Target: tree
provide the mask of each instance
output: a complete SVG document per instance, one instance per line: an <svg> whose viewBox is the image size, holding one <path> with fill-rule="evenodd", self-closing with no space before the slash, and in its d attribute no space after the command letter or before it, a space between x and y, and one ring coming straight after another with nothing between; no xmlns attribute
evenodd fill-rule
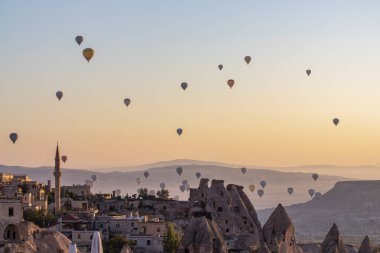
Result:
<svg viewBox="0 0 380 253"><path fill-rule="evenodd" d="M156 194L158 198L164 200L168 200L169 198L169 191L167 189L163 189L159 191L158 190Z"/></svg>
<svg viewBox="0 0 380 253"><path fill-rule="evenodd" d="M42 210L26 209L23 213L23 218L28 221L30 221L41 227L47 227L56 223L56 217L51 213L46 210Z"/></svg>
<svg viewBox="0 0 380 253"><path fill-rule="evenodd" d="M163 240L163 244L164 252L167 253L173 253L177 252L178 248L179 248L181 239L179 235L175 232L173 224L169 223L167 227L167 231L164 235Z"/></svg>
<svg viewBox="0 0 380 253"><path fill-rule="evenodd" d="M138 191L139 194L137 195L141 198L146 199L148 195L148 189L146 188L140 188Z"/></svg>
<svg viewBox="0 0 380 253"><path fill-rule="evenodd" d="M131 241L126 239L121 235L117 235L105 243L105 253L120 253L124 245L125 244L127 243L132 250L136 244L134 241Z"/></svg>

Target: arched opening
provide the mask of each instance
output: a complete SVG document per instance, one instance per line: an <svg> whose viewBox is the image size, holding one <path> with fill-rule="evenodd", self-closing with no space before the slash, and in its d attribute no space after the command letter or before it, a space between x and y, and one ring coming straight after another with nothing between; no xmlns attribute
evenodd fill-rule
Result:
<svg viewBox="0 0 380 253"><path fill-rule="evenodd" d="M9 224L4 231L3 238L6 240L10 241L14 241L19 240L19 237L16 225L12 224Z"/></svg>

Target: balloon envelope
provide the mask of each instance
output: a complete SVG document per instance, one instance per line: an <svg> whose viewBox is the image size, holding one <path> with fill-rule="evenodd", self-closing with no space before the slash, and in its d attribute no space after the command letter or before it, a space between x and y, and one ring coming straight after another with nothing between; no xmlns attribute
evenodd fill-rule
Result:
<svg viewBox="0 0 380 253"><path fill-rule="evenodd" d="M333 122L336 127L339 123L339 119L338 118L334 118L333 121Z"/></svg>
<svg viewBox="0 0 380 253"><path fill-rule="evenodd" d="M16 133L11 133L9 137L10 139L13 143L14 145L15 143L16 142L18 138L18 134Z"/></svg>
<svg viewBox="0 0 380 253"><path fill-rule="evenodd" d="M310 76L311 72L311 70L309 69L307 70L306 71L307 75Z"/></svg>
<svg viewBox="0 0 380 253"><path fill-rule="evenodd" d="M165 183L161 182L163 183L160 183L160 187L162 190L165 189Z"/></svg>
<svg viewBox="0 0 380 253"><path fill-rule="evenodd" d="M289 187L287 190L288 194L291 195L293 194L294 190L292 187Z"/></svg>
<svg viewBox="0 0 380 253"><path fill-rule="evenodd" d="M93 181L91 180L85 180L85 185L92 187L93 185Z"/></svg>
<svg viewBox="0 0 380 253"><path fill-rule="evenodd" d="M181 136L183 132L184 131L180 128L179 128L176 130L178 135Z"/></svg>
<svg viewBox="0 0 380 253"><path fill-rule="evenodd" d="M189 85L185 82L182 82L181 84L181 88L184 90L186 90L188 86Z"/></svg>
<svg viewBox="0 0 380 253"><path fill-rule="evenodd" d="M85 48L83 51L83 55L88 62L89 62L94 55L94 50L91 48Z"/></svg>
<svg viewBox="0 0 380 253"><path fill-rule="evenodd" d="M227 82L228 85L231 89L234 85L234 80L233 79L229 79Z"/></svg>
<svg viewBox="0 0 380 253"><path fill-rule="evenodd" d="M63 96L63 92L61 91L57 91L56 94L56 96L60 101Z"/></svg>
<svg viewBox="0 0 380 253"><path fill-rule="evenodd" d="M311 198L314 194L315 192L315 190L314 189L309 189L308 192Z"/></svg>
<svg viewBox="0 0 380 253"><path fill-rule="evenodd" d="M251 61L251 57L250 56L246 56L244 59L247 64L249 64Z"/></svg>
<svg viewBox="0 0 380 253"><path fill-rule="evenodd" d="M264 195L264 190L263 189L259 189L257 192L260 198Z"/></svg>
<svg viewBox="0 0 380 253"><path fill-rule="evenodd" d="M183 193L185 190L186 189L184 185L181 185L180 187L180 191Z"/></svg>
<svg viewBox="0 0 380 253"><path fill-rule="evenodd" d="M197 171L196 176L198 179L201 177L201 173L199 172L198 173Z"/></svg>
<svg viewBox="0 0 380 253"><path fill-rule="evenodd" d="M241 168L242 175L243 174L245 174L247 170L244 166L243 168Z"/></svg>
<svg viewBox="0 0 380 253"><path fill-rule="evenodd" d="M83 37L81 36L76 36L75 41L76 39L77 44L80 45L83 41Z"/></svg>
<svg viewBox="0 0 380 253"><path fill-rule="evenodd" d="M319 177L318 174L312 174L312 179L313 177L314 181L317 181L318 177Z"/></svg>
<svg viewBox="0 0 380 253"><path fill-rule="evenodd" d="M255 185L251 184L250 186L249 184L249 189L252 193L255 189Z"/></svg>
<svg viewBox="0 0 380 253"><path fill-rule="evenodd" d="M180 175L181 175L183 171L182 167L177 167L176 170L177 174Z"/></svg>
<svg viewBox="0 0 380 253"><path fill-rule="evenodd" d="M141 178L139 177L140 178L136 178L136 182L139 186L141 183Z"/></svg>
<svg viewBox="0 0 380 253"><path fill-rule="evenodd" d="M263 187L261 188L265 188L266 184L266 180L265 182L264 180L260 182L260 185Z"/></svg>
<svg viewBox="0 0 380 253"><path fill-rule="evenodd" d="M62 161L65 163L67 160L67 155L66 157L65 155L61 157Z"/></svg>
<svg viewBox="0 0 380 253"><path fill-rule="evenodd" d="M218 69L221 71L223 69L223 65L221 63L219 66L218 64Z"/></svg>
<svg viewBox="0 0 380 253"><path fill-rule="evenodd" d="M150 172L146 171L144 173L145 178L147 178L149 175L149 173Z"/></svg>
<svg viewBox="0 0 380 253"><path fill-rule="evenodd" d="M124 104L128 107L130 104L131 100L129 98L125 98L124 100Z"/></svg>
<svg viewBox="0 0 380 253"><path fill-rule="evenodd" d="M92 180L95 182L97 178L97 176L95 174L91 176Z"/></svg>

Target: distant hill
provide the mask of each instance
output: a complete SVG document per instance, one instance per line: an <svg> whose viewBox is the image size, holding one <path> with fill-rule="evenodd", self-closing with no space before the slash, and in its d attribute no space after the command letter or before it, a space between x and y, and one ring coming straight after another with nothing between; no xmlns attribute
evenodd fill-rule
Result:
<svg viewBox="0 0 380 253"><path fill-rule="evenodd" d="M307 190L312 188L323 193L331 189L336 182L346 180L345 178L333 176L323 176L322 174L316 183L311 177L311 174L305 173L281 172L265 169L252 169L248 168L245 176L241 173L240 168L235 168L213 165L183 165L183 174L179 177L175 170L177 166L173 166L157 167L148 169L150 175L146 180L143 175L143 170L137 171L115 172L98 172L74 169L62 169L62 185L82 184L86 179L90 179L93 174L97 175L97 179L92 190L94 192L111 192L112 190L121 189L122 194L135 194L138 187L147 187L149 189L159 190L159 186L161 182L165 182L167 189L169 189L171 196L178 195L182 199L188 199L188 192L182 193L179 191L179 187L185 179L189 181L191 187L197 187L199 182L194 173L201 172L203 177L211 179L221 179L225 180L225 185L232 183L245 186L245 190L253 203L257 209L261 209L275 206L280 202L287 205L304 202L310 199ZM0 166L0 171L18 174L27 174L33 179L46 183L48 179L53 179L52 171L52 167L44 167L32 168L12 166ZM260 187L259 182L264 179L267 183L264 196L260 199L256 192ZM294 188L293 196L289 196L286 190L289 186ZM256 188L255 192L251 193L248 188L249 184L254 184ZM136 177L142 177L142 184L139 186L136 183Z"/></svg>
<svg viewBox="0 0 380 253"><path fill-rule="evenodd" d="M371 241L380 242L380 181L346 181L344 182L339 182L329 191L317 199L312 200L302 204L298 204L286 207L286 210L295 225L298 240L309 241L322 240L333 223L337 224L342 235L346 243L359 243L365 235L369 235ZM269 216L273 209L266 209L258 212L259 219L264 222Z"/></svg>

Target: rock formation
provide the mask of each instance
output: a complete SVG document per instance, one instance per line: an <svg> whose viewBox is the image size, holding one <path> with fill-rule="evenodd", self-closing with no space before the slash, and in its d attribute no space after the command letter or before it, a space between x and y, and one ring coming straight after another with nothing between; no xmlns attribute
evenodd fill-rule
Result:
<svg viewBox="0 0 380 253"><path fill-rule="evenodd" d="M120 253L133 253L133 252L127 243L125 244L124 245Z"/></svg>
<svg viewBox="0 0 380 253"><path fill-rule="evenodd" d="M210 219L219 225L221 232L225 237L232 238L234 242L230 247L230 249L239 250L254 250L259 248L262 241L262 232L261 225L257 217L255 209L244 192L242 186L230 184L225 188L223 180L212 180L210 188L208 185L208 179L200 179L199 187L196 189L190 189L190 201L194 207L190 212L190 216L194 215L194 213L204 210L210 214Z"/></svg>
<svg viewBox="0 0 380 253"><path fill-rule="evenodd" d="M179 253L216 253L214 252L223 253L227 253L228 249L218 225L214 222L210 220L203 216L204 217L194 217L191 219L182 239L180 248Z"/></svg>
<svg viewBox="0 0 380 253"><path fill-rule="evenodd" d="M363 240L358 251L358 253L372 253L372 249L368 235L363 239Z"/></svg>
<svg viewBox="0 0 380 253"><path fill-rule="evenodd" d="M334 223L332 227L328 233L324 241L322 242L321 247L321 252L324 253L347 253L347 251L344 245L344 243L339 231L339 230L336 224Z"/></svg>
<svg viewBox="0 0 380 253"><path fill-rule="evenodd" d="M280 203L273 212L265 224L263 228L263 235L264 241L267 245L270 251L276 253L298 253L298 248L296 244L295 237L295 228L285 210Z"/></svg>

